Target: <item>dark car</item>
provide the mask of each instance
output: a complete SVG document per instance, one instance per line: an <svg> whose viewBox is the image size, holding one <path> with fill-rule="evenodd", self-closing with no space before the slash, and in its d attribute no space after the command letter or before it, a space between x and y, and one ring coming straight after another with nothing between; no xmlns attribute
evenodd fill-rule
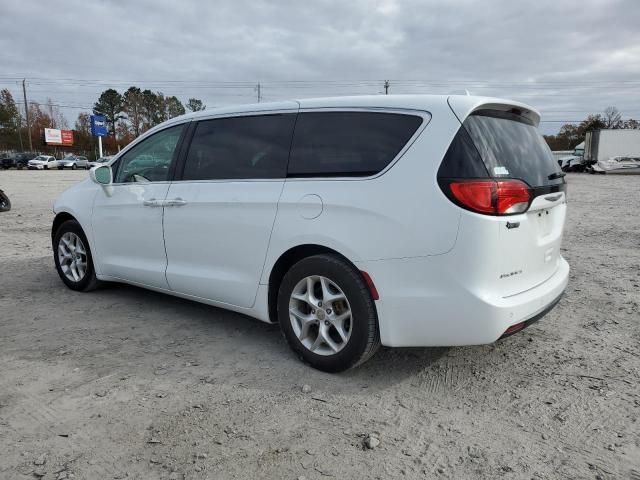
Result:
<svg viewBox="0 0 640 480"><path fill-rule="evenodd" d="M18 169L26 168L29 160L34 158L39 154L32 152L22 152L20 153L12 154L4 156L2 158L0 161L0 166L4 169L8 169L14 167Z"/></svg>

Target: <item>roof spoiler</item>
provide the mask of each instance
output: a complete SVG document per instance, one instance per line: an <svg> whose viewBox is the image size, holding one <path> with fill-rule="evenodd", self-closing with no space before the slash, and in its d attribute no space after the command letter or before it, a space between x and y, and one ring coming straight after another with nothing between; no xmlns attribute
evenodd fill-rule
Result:
<svg viewBox="0 0 640 480"><path fill-rule="evenodd" d="M453 95L448 97L447 101L451 109L461 123L472 113L478 110L485 109L496 110L515 113L524 117L530 121L537 127L540 121L540 113L531 106L518 102L494 98Z"/></svg>

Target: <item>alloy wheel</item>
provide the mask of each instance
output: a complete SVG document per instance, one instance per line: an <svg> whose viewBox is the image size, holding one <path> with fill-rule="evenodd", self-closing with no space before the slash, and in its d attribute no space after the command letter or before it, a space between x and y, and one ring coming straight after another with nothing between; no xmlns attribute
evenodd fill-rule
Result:
<svg viewBox="0 0 640 480"><path fill-rule="evenodd" d="M303 278L296 285L291 294L289 304L289 317L294 333L305 348L316 354L326 356L336 354L346 346L352 333L352 315L350 306L346 296L340 287L336 283L325 277L316 275Z"/></svg>
<svg viewBox="0 0 640 480"><path fill-rule="evenodd" d="M67 232L62 235L58 244L58 257L60 268L66 278L74 282L78 282L82 280L86 274L87 270L87 251L80 237L72 232Z"/></svg>

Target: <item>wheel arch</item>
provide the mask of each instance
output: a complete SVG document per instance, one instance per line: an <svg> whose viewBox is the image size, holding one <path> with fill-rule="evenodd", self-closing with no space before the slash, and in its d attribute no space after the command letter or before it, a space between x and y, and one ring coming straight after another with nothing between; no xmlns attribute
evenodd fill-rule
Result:
<svg viewBox="0 0 640 480"><path fill-rule="evenodd" d="M317 244L302 244L291 248L281 254L274 264L269 274L268 285L268 314L271 322L277 323L277 300L279 288L283 278L287 272L294 264L303 259L314 255L325 254L329 254L337 256L346 262L359 272L360 270L348 257L336 250L326 246Z"/></svg>
<svg viewBox="0 0 640 480"><path fill-rule="evenodd" d="M84 229L77 218L68 212L62 211L57 214L54 219L51 230L51 237L53 242L55 234L60 226L66 221L73 220L79 223L84 231ZM86 236L86 231L85 234Z"/></svg>

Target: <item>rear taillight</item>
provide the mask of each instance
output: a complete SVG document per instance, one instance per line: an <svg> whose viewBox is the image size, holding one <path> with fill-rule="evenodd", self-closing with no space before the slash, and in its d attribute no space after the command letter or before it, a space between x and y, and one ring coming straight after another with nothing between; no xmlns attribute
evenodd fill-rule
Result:
<svg viewBox="0 0 640 480"><path fill-rule="evenodd" d="M462 207L478 213L490 215L510 215L524 212L528 209L531 198L530 186L519 180L489 180L479 179L477 180L451 180L447 186L453 200Z"/></svg>

